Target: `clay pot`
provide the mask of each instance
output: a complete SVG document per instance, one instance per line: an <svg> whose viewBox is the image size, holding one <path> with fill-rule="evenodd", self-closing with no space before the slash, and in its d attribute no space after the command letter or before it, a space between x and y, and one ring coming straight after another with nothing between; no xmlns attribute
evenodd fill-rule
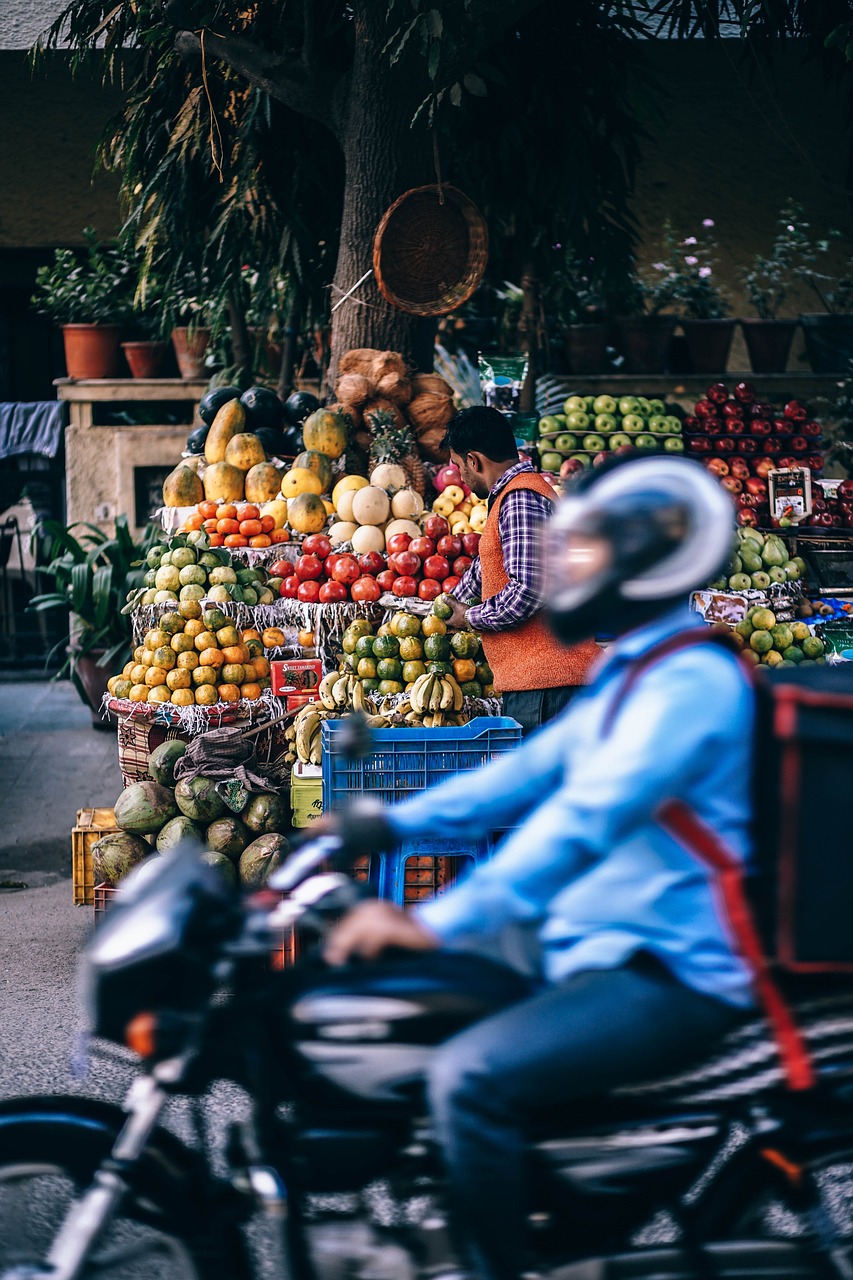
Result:
<svg viewBox="0 0 853 1280"><path fill-rule="evenodd" d="M749 356L753 372L767 374L785 373L794 335L798 322L792 319L777 319L741 318L740 322Z"/></svg>
<svg viewBox="0 0 853 1280"><path fill-rule="evenodd" d="M68 324L62 326L67 375L71 379L102 379L113 378L117 375L120 331L120 326L93 324Z"/></svg>
<svg viewBox="0 0 853 1280"><path fill-rule="evenodd" d="M164 358L166 345L163 341L142 340L122 343L121 347L133 377L141 379L148 379L155 378Z"/></svg>
<svg viewBox="0 0 853 1280"><path fill-rule="evenodd" d="M686 342L692 372L696 374L715 374L724 372L728 362L730 349L736 321L732 319L709 319L703 320L685 319L680 322Z"/></svg>
<svg viewBox="0 0 853 1280"><path fill-rule="evenodd" d="M112 730L115 726L111 721L102 719L101 708L103 696L107 691L107 683L111 674L108 668L98 665L100 659L104 657L106 650L92 650L85 654L73 649L71 655L75 673L86 694L86 700L90 709L93 728L100 730Z"/></svg>
<svg viewBox="0 0 853 1280"><path fill-rule="evenodd" d="M204 357L210 341L211 333L210 329L198 327L191 330L187 327L175 327L172 333L172 343L178 363L180 374L183 379L199 379L205 376Z"/></svg>
<svg viewBox="0 0 853 1280"><path fill-rule="evenodd" d="M832 373L845 371L853 358L853 315L829 313L807 313L800 316L808 357L814 373Z"/></svg>
<svg viewBox="0 0 853 1280"><path fill-rule="evenodd" d="M622 372L630 374L651 374L664 372L668 369L673 335L676 323L675 316L651 316L626 317L617 319L618 331L618 346L624 358Z"/></svg>
<svg viewBox="0 0 853 1280"><path fill-rule="evenodd" d="M608 367L607 355L608 337L608 327L603 324L573 324L566 329L566 352L571 374L577 375L591 375L606 372Z"/></svg>

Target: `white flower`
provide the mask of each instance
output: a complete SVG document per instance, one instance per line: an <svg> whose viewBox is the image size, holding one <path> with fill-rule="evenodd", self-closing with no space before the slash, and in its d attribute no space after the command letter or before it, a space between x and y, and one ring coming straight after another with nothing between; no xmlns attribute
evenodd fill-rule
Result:
<svg viewBox="0 0 853 1280"><path fill-rule="evenodd" d="M716 224L713 219L706 219L701 223L705 227L712 227Z"/></svg>
<svg viewBox="0 0 853 1280"><path fill-rule="evenodd" d="M695 266L699 261L697 257L691 255L687 255L684 260L687 265L691 266Z"/></svg>
<svg viewBox="0 0 853 1280"><path fill-rule="evenodd" d="M700 278L706 278L710 277L712 273L712 268L705 266L700 268L698 274Z"/></svg>
<svg viewBox="0 0 853 1280"><path fill-rule="evenodd" d="M697 237L688 237L682 242L684 246L689 246L697 244Z"/></svg>
<svg viewBox="0 0 853 1280"><path fill-rule="evenodd" d="M653 263L652 266L653 269L659 271L663 271L667 270L667 264L661 262Z"/></svg>
<svg viewBox="0 0 853 1280"><path fill-rule="evenodd" d="M787 225L785 229L789 232L794 232L796 228L792 225Z"/></svg>

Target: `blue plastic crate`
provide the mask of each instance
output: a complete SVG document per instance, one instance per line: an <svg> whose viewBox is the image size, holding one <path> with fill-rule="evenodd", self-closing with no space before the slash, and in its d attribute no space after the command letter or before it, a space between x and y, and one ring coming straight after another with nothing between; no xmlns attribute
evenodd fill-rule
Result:
<svg viewBox="0 0 853 1280"><path fill-rule="evenodd" d="M368 796L390 804L433 786L460 772L474 769L519 745L521 741L521 726L511 717L478 717L462 726L446 728L394 728L373 730L374 749L366 759L352 760L341 751L336 741L342 727L341 721L324 721L322 729L323 811L343 807L360 796Z"/></svg>

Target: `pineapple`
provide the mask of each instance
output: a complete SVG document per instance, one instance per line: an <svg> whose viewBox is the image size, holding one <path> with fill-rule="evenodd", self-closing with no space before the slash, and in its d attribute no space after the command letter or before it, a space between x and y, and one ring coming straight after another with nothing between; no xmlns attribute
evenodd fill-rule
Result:
<svg viewBox="0 0 853 1280"><path fill-rule="evenodd" d="M425 489L425 474L418 452L412 428L405 422L401 427L399 414L383 409L365 410L364 417L365 423L369 424L371 432L370 471L382 463L396 464L402 467L406 474L409 486L423 496Z"/></svg>

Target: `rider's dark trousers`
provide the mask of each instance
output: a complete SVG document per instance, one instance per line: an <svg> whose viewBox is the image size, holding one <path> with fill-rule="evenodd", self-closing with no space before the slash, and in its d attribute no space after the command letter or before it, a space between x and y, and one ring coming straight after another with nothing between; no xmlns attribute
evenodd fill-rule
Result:
<svg viewBox="0 0 853 1280"><path fill-rule="evenodd" d="M584 972L548 988L466 1030L443 1046L428 1076L431 1105L449 1174L457 1224L470 1243L474 1268L488 1280L515 1280L525 1269L524 1223L527 1210L528 1171L524 1152L529 1135L547 1124L549 1115L567 1104L582 1122L585 1100L618 1086L673 1071L702 1054L743 1015L725 1004L687 989L650 958L638 957L619 969Z"/></svg>

